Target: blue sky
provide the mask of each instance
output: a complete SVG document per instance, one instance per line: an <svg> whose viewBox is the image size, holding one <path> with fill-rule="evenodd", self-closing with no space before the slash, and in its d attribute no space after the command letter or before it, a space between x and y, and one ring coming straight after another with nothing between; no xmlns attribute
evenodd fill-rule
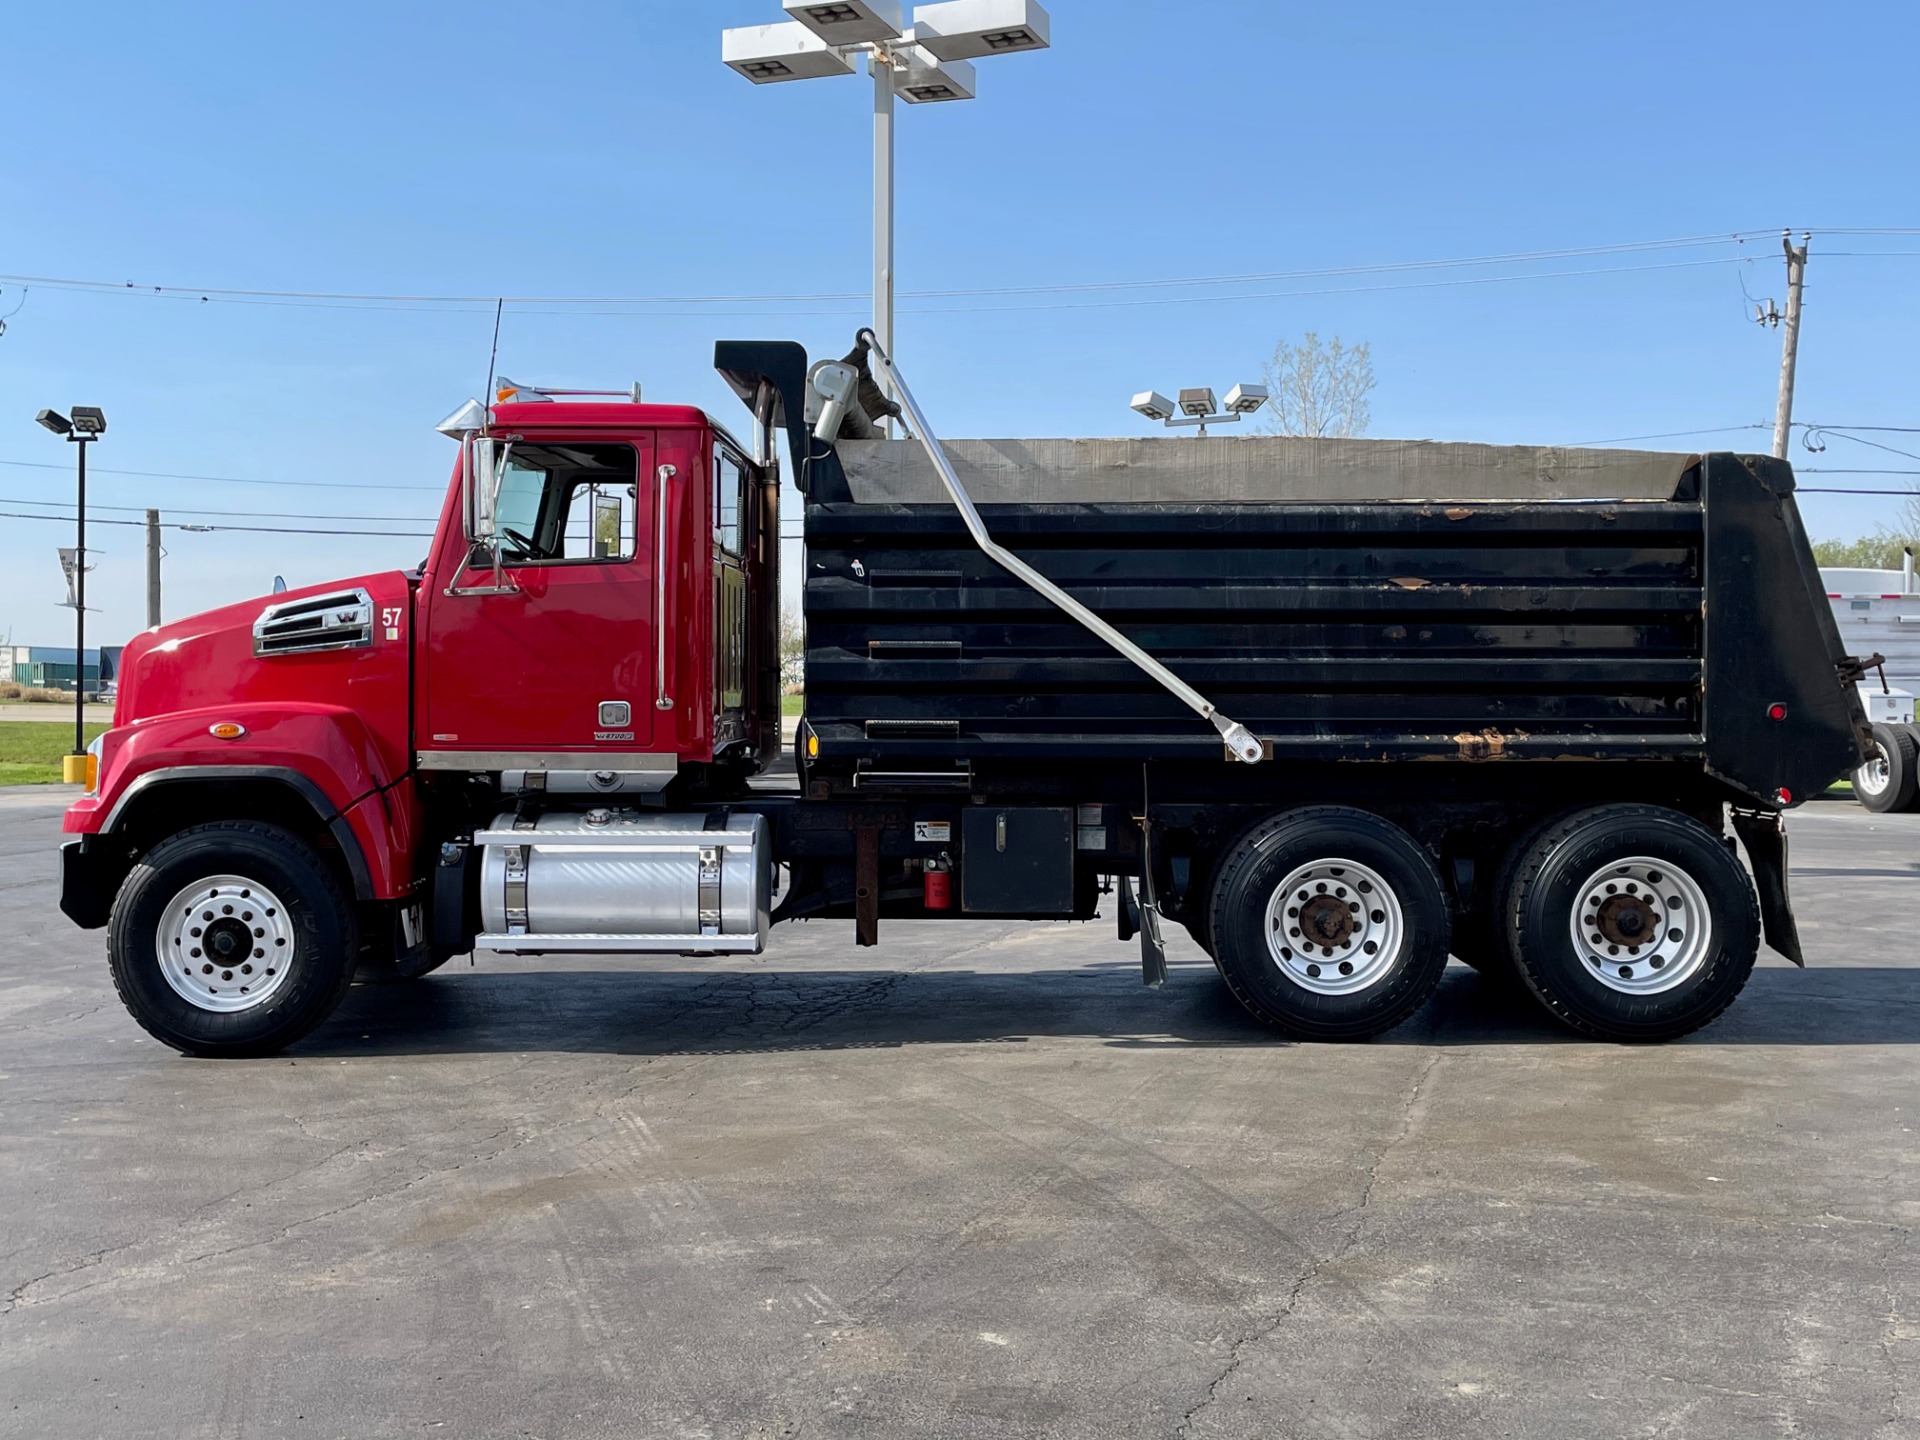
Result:
<svg viewBox="0 0 1920 1440"><path fill-rule="evenodd" d="M1920 235L1836 233L1920 226L1920 95L1911 78L1920 14L1907 3L1366 4L1055 2L1052 51L982 62L978 103L904 108L900 124L899 288L908 292L1273 274L1805 227L1814 230L1797 416L1830 423L1919 426ZM863 78L753 88L718 64L720 28L779 19L777 0L418 4L94 4L82 24L60 7L15 7L0 124L0 273L186 286L384 295L561 296L861 295L869 279L869 95ZM900 359L939 429L952 435L1152 434L1124 405L1133 390L1254 378L1276 340L1314 329L1373 346L1375 435L1563 443L1771 421L1779 337L1750 323L1744 295L1785 297L1777 237L1508 266L1228 285L901 301ZM70 497L70 452L31 423L38 407L97 402L111 417L91 499L215 523L325 525L322 521L184 515L188 509L391 517L402 531L432 513L453 452L430 426L484 383L493 313L484 306L203 301L2 282L0 458L0 481L0 511ZM714 338L781 335L839 354L865 313L860 300L508 308L499 369L537 383L626 386L744 416L708 368ZM168 532L168 617L264 591L276 572L297 583L414 561L423 540ZM54 644L71 633L54 552L66 526L0 519L0 635ZM140 534L106 528L93 585L95 632L119 640L143 621ZM1898 500L1807 496L1815 534L1854 534L1897 517ZM1837 441L1807 466L1920 469L1920 462ZM1650 443L1765 449L1765 430ZM114 476L113 468L274 481L275 486ZM1433 280L1592 269L1617 273L1440 286ZM1826 484L1897 488L1908 476L1826 476ZM1877 437L1919 452L1920 435Z"/></svg>

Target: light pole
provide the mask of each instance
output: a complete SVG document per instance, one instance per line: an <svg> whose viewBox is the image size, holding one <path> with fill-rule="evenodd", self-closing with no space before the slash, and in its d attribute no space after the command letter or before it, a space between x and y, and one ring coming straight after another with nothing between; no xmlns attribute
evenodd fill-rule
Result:
<svg viewBox="0 0 1920 1440"><path fill-rule="evenodd" d="M1187 388L1179 390L1178 415L1173 401L1152 390L1136 394L1129 403L1132 409L1149 419L1163 422L1168 428L1197 427L1197 435L1204 436L1208 424L1237 423L1249 414L1255 413L1268 403L1269 393L1265 386L1241 382L1227 393L1223 409L1217 403L1211 387Z"/></svg>
<svg viewBox="0 0 1920 1440"><path fill-rule="evenodd" d="M914 7L911 27L903 26L899 0L847 0L843 3L782 0L789 22L723 30L722 62L757 85L853 74L855 56L864 55L874 82L873 329L885 353L894 356L894 102L896 95L912 104L970 100L976 95L972 59L1049 47L1050 17L1036 0L948 0Z"/></svg>
<svg viewBox="0 0 1920 1440"><path fill-rule="evenodd" d="M76 639L76 689L73 757L84 757L86 753L84 730L85 675L84 671L86 542L86 469L88 445L104 434L106 426L103 412L97 407L73 406L70 418L50 409L42 409L35 418L44 428L78 446L77 493L77 525L75 579ZM67 766L69 774L75 767Z"/></svg>

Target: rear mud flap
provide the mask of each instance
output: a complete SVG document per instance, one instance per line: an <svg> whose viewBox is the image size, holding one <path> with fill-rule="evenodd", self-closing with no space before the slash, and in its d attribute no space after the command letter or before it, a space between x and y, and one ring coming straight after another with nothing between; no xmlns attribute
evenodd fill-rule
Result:
<svg viewBox="0 0 1920 1440"><path fill-rule="evenodd" d="M1153 864L1150 848L1150 824L1142 819L1142 884L1139 923L1143 984L1156 988L1164 985L1167 977L1167 964L1153 879Z"/></svg>
<svg viewBox="0 0 1920 1440"><path fill-rule="evenodd" d="M1732 824L1746 852L1756 885L1767 945L1797 966L1805 966L1788 893L1788 844L1784 814L1734 809L1731 813Z"/></svg>

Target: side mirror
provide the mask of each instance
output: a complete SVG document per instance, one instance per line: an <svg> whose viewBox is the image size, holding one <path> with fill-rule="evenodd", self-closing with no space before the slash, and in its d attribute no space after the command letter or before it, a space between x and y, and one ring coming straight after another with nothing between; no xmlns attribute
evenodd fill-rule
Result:
<svg viewBox="0 0 1920 1440"><path fill-rule="evenodd" d="M491 545L497 543L499 533L497 507L502 470L511 442L496 449L496 441L477 435L469 438L464 445L463 490L467 537L470 541Z"/></svg>

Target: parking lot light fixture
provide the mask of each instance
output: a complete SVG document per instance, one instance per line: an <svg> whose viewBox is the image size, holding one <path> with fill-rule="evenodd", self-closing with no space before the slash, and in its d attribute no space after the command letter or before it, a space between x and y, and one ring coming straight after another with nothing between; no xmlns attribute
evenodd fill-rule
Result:
<svg viewBox="0 0 1920 1440"><path fill-rule="evenodd" d="M788 23L735 28L722 31L722 62L757 85L852 74L857 58L864 56L874 83L873 330L885 354L894 355L894 103L896 96L914 105L975 99L974 59L1050 47L1050 20L1038 0L950 0L914 7L911 25L904 24L899 0L781 0Z"/></svg>
<svg viewBox="0 0 1920 1440"><path fill-rule="evenodd" d="M74 574L76 665L73 751L63 765L63 780L85 780L86 744L84 733L85 673L86 483L87 479L87 447L106 432L106 417L98 406L72 406L69 417L51 409L41 409L34 418L43 428L77 445L77 527Z"/></svg>
<svg viewBox="0 0 1920 1440"><path fill-rule="evenodd" d="M1158 392L1151 390L1134 394L1129 407L1149 420L1160 422L1170 428L1193 427L1199 436L1205 436L1207 425L1236 423L1268 404L1268 389L1261 385L1243 382L1228 391L1223 406L1210 386L1179 389L1178 407Z"/></svg>

